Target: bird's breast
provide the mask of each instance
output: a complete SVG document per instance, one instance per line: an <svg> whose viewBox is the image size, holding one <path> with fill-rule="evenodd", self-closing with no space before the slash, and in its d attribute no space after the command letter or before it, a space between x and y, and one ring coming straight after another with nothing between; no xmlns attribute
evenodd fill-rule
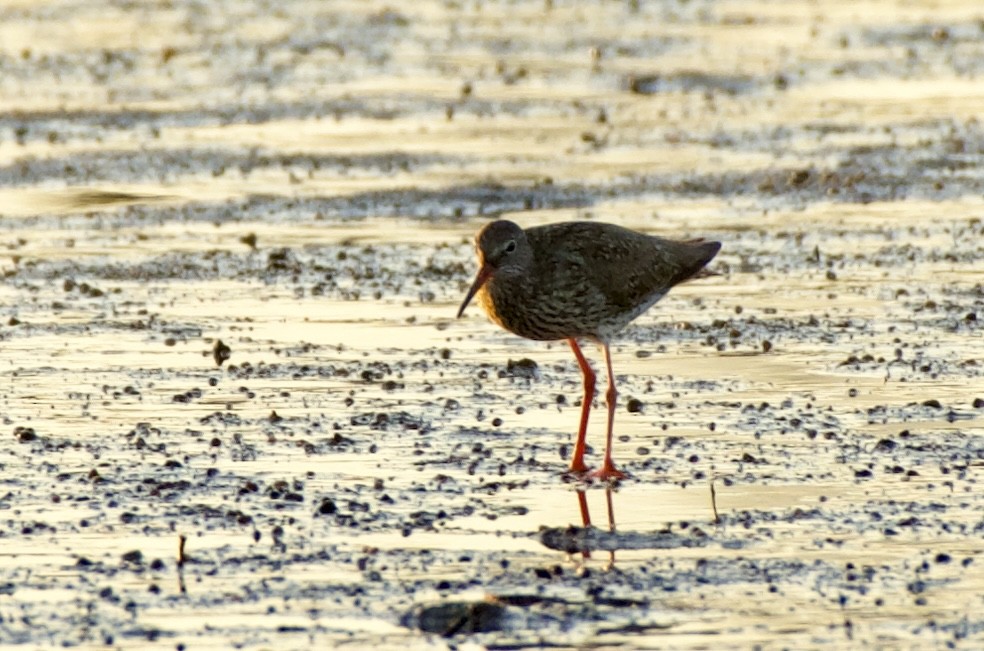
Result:
<svg viewBox="0 0 984 651"><path fill-rule="evenodd" d="M505 282L494 277L480 290L477 299L491 320L510 332L528 339L547 341L578 337L596 336L595 327L599 315L593 315L580 298L555 289L547 292L537 291L537 287L519 282Z"/></svg>

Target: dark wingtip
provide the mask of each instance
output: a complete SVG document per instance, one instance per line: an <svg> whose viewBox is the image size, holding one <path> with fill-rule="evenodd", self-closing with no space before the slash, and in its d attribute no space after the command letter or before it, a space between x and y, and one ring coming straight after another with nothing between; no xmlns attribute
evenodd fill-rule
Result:
<svg viewBox="0 0 984 651"><path fill-rule="evenodd" d="M722 243L715 241L702 241L698 243L700 267L707 265L719 252L722 247Z"/></svg>
<svg viewBox="0 0 984 651"><path fill-rule="evenodd" d="M719 275L706 269L706 265L710 263L720 250L722 246L722 242L699 240L693 240L687 243L692 247L693 256L687 267L691 270L682 277L683 280L710 277L710 276Z"/></svg>
<svg viewBox="0 0 984 651"><path fill-rule="evenodd" d="M708 258L708 262L712 259L718 254L722 247L722 242L712 241L707 243L709 244L708 248L709 254Z"/></svg>

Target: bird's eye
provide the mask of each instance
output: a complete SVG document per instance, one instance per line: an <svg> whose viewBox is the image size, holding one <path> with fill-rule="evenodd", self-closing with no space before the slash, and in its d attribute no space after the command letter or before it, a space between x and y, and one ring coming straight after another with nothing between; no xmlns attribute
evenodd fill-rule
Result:
<svg viewBox="0 0 984 651"><path fill-rule="evenodd" d="M505 252L507 253L511 253L515 251L516 249L516 242L514 241L509 241L505 248Z"/></svg>

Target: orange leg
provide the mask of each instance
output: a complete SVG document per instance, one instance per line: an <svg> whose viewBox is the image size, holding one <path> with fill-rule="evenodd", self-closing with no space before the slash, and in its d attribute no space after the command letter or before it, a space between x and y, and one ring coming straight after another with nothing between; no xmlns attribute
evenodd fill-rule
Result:
<svg viewBox="0 0 984 651"><path fill-rule="evenodd" d="M608 389L606 395L608 410L607 438L604 458L602 467L598 470L591 473L591 477L605 481L615 479L624 479L627 475L615 467L612 458L613 430L617 394L612 366L609 345L603 342L608 376Z"/></svg>
<svg viewBox="0 0 984 651"><path fill-rule="evenodd" d="M585 453L587 428L592 401L594 396L596 381L596 376L590 365L584 356L575 338L570 338L568 341L576 357L583 375L584 395L579 430L570 467L570 473L582 473L588 470L583 458Z"/></svg>

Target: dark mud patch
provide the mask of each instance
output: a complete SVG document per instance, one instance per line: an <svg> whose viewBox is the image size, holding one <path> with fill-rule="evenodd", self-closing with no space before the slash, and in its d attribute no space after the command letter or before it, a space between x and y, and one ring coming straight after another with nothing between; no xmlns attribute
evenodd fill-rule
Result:
<svg viewBox="0 0 984 651"><path fill-rule="evenodd" d="M684 535L670 531L664 531L648 533L606 531L591 527L544 528L539 534L540 542L546 547L571 554L598 551L608 551L650 549L670 549L704 547L709 543L703 530L688 527L689 531Z"/></svg>
<svg viewBox="0 0 984 651"><path fill-rule="evenodd" d="M551 184L532 184L514 187L494 183L429 190L408 190L376 191L343 196L313 198L254 195L240 201L216 202L192 202L165 208L157 206L129 206L120 210L91 212L84 216L86 226L109 229L129 227L144 228L171 223L204 223L208 224L249 223L258 220L287 223L359 220L373 218L412 217L422 221L443 222L496 215L505 212L522 212L545 209L576 208L590 205L598 199L592 190L581 187L558 187ZM80 227L83 221L77 213L57 216L47 215L21 218L21 224L35 226L53 222L64 228Z"/></svg>
<svg viewBox="0 0 984 651"><path fill-rule="evenodd" d="M730 95L735 95L754 91L761 83L749 76L734 75L730 76L709 74L697 71L684 71L669 75L661 75L657 74L633 76L626 80L625 88L633 93L644 95L671 92L691 92L711 94L718 93L724 93Z"/></svg>
<svg viewBox="0 0 984 651"><path fill-rule="evenodd" d="M397 151L358 155L317 155L302 153L291 154L265 151L255 148L239 151L224 149L185 149L163 146L155 149L85 152L62 158L22 157L15 164L0 168L0 187L57 182L70 186L103 182L121 183L156 182L165 185L183 177L205 175L215 178L231 172L248 179L253 173L269 170L284 170L290 183L298 183L322 174L336 178L351 173L370 173L375 176L385 176L414 171L431 166L467 165L466 160L433 154L416 156Z"/></svg>
<svg viewBox="0 0 984 651"><path fill-rule="evenodd" d="M396 110L369 106L365 102L354 98L326 102L307 99L289 102L267 102L260 106L248 104L210 108L198 106L182 110L157 111L133 109L107 110L96 109L60 111L10 111L0 116L0 129L5 141L12 140L22 145L44 142L58 144L107 139L110 134L128 135L135 130L144 132L150 143L160 138L161 129L176 127L215 127L234 124L257 124L275 120L337 118L348 116L370 117L383 120L397 118ZM435 109L444 105L434 103Z"/></svg>
<svg viewBox="0 0 984 651"><path fill-rule="evenodd" d="M680 180L677 192L682 195L748 196L777 197L796 203L827 201L865 204L876 201L899 201L911 198L940 200L980 195L984 191L979 174L973 169L984 148L980 125L974 120L962 123L949 121L906 128L905 137L920 135L917 146L899 145L899 135L889 133L886 144L831 148L819 142L817 155L827 149L827 155L838 160L830 167L802 166L709 176L700 175ZM791 140L803 135L787 131L773 134L766 141L776 147L789 146ZM724 140L739 146L748 139L725 136ZM857 133L859 138L871 138L874 134ZM876 139L886 140L884 132Z"/></svg>

